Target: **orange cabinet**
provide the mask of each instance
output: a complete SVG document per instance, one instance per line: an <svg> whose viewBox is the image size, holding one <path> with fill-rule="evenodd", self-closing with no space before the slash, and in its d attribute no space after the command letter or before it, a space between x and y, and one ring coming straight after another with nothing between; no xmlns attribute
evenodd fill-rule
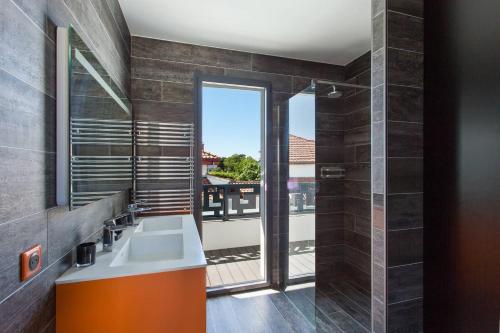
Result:
<svg viewBox="0 0 500 333"><path fill-rule="evenodd" d="M206 291L205 268L196 268L183 270L167 272L61 284L56 285L56 325L57 333L130 333L142 332L147 333L187 333L206 332Z"/></svg>

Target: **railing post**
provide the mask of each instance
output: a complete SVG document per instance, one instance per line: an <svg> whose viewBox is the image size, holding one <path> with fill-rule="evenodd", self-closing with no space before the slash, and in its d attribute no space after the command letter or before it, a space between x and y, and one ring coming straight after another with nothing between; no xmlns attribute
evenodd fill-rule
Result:
<svg viewBox="0 0 500 333"><path fill-rule="evenodd" d="M223 199L222 203L223 207L223 215L222 220L224 221L228 221L229 219L228 206L229 206L228 202L227 187L225 186L223 186Z"/></svg>

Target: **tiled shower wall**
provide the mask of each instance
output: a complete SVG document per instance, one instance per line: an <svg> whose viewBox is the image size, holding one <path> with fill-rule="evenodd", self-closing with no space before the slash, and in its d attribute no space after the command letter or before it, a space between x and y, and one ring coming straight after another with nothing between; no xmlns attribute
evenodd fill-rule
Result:
<svg viewBox="0 0 500 333"><path fill-rule="evenodd" d="M72 251L78 243L98 235L103 221L123 209L128 199L125 192L71 212L65 207L55 207L55 126L56 26L67 26L71 23L97 56L114 80L125 92L129 91L130 40L129 32L117 0L94 0L88 1L66 0L7 0L2 2L0 13L1 30L0 61L0 207L0 332L55 332L55 295L54 280L72 264ZM37 244L43 245L42 272L27 282L19 282L19 254Z"/></svg>
<svg viewBox="0 0 500 333"><path fill-rule="evenodd" d="M167 122L180 122L187 123L195 121L195 93L194 78L196 73L269 81L272 85L273 118L272 149L272 156L286 156L288 147L286 108L280 107L281 103L307 87L312 79L323 79L340 81L344 80L344 66L338 66L250 53L206 47L139 37L132 37L132 96L136 119ZM273 231L273 258L278 258L278 250L287 253L289 244L281 240L287 239L288 227L288 194L284 191L274 191L272 196L273 206L273 219L277 222ZM279 165L273 160L273 188L286 187L286 182L279 181L280 170L282 179L287 179L288 164L286 159ZM275 259L272 263L272 282L276 284L280 281L279 261ZM163 150L155 152L163 156L182 154L182 151Z"/></svg>
<svg viewBox="0 0 500 333"><path fill-rule="evenodd" d="M423 0L374 0L372 4L373 48L372 98L373 110L372 124L373 140L373 205L372 209L373 219L373 286L372 290L373 326L374 332L422 332L423 248L423 68Z"/></svg>
<svg viewBox="0 0 500 333"><path fill-rule="evenodd" d="M348 89L344 101L345 118L344 147L344 164L345 168L344 191L344 227L345 261L346 279L360 288L369 293L371 289L371 214L370 203L371 181L371 106L370 102L371 96L370 82L371 70L371 53L369 52L347 65L346 72L346 82L366 86L366 89L360 88Z"/></svg>
<svg viewBox="0 0 500 333"><path fill-rule="evenodd" d="M336 301L344 306L346 311L368 329L370 322L371 263L371 214L370 203L371 181L371 149L370 98L371 54L368 52L346 66L346 83L362 85L368 88L349 88L338 85L337 89L343 93L342 98L332 99L327 97L327 93L331 91L331 85L318 84L316 91L316 153L318 192L316 198L316 282L319 287L329 291L333 288ZM345 177L334 179L321 178L321 167L340 167L345 170ZM345 297L340 297L339 292Z"/></svg>

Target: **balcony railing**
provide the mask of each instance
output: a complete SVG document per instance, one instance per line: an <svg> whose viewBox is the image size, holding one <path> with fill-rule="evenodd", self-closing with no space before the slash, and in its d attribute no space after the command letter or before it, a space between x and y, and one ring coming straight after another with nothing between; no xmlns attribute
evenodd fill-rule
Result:
<svg viewBox="0 0 500 333"><path fill-rule="evenodd" d="M203 194L202 198L203 204L203 220L221 220L226 221L233 218L260 216L260 184L230 184L210 185L203 185ZM290 213L299 213L314 212L315 206L315 182L298 182L296 183L291 183L289 187Z"/></svg>
<svg viewBox="0 0 500 333"><path fill-rule="evenodd" d="M224 184L220 185L203 185L203 220L217 219L228 220L233 217L244 217L260 216L259 200L260 196L260 184Z"/></svg>

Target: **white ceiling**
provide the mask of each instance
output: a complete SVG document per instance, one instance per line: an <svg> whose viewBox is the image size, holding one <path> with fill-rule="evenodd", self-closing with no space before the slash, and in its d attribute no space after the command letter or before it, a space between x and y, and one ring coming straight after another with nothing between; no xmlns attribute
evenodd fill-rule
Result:
<svg viewBox="0 0 500 333"><path fill-rule="evenodd" d="M370 50L371 29L370 24L371 0L181 0L119 0L132 35L257 53L343 65Z"/></svg>

